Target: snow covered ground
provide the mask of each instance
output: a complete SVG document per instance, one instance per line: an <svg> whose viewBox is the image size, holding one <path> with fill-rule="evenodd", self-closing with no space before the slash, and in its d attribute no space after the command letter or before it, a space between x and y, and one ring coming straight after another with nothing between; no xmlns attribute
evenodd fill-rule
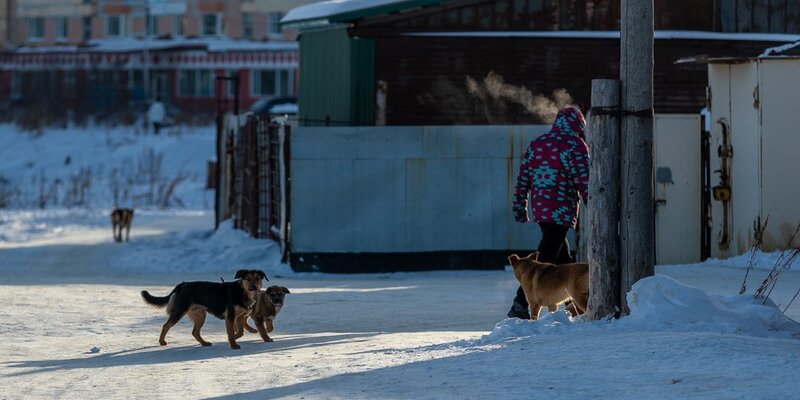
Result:
<svg viewBox="0 0 800 400"><path fill-rule="evenodd" d="M799 262L781 277L766 305L748 295L737 297L750 256L689 265L657 266L657 276L640 281L628 296L633 313L619 320L595 321L569 318L562 310L532 322L504 318L517 286L511 271L453 271L352 275L298 274L280 262L278 248L273 242L250 239L227 223L213 231L213 215L203 204L202 173L206 159L213 157L213 139L202 133L150 138L130 134L131 142L112 150L138 155L144 145L155 148L192 148L197 155L181 159L182 151L172 151L178 158L165 162L165 176L183 168L198 177L185 183L186 208L137 208L129 243L113 243L108 218L110 204L98 189L90 206L67 209L63 207L0 209L0 399L232 398L353 399L533 399L799 399L796 380L800 357L800 298L781 313L800 287ZM291 291L275 324L274 343L265 343L251 333L240 340L241 350L228 348L223 322L210 317L202 331L212 347L200 347L190 334L191 324L185 320L170 331L165 348L156 341L166 315L141 301L140 290L163 296L181 281L229 279L238 268L264 268L273 284L287 286ZM56 143L78 162L83 147L106 141L101 133L73 132L66 136L10 139L0 132L0 173L13 182L26 181L37 168L26 168L9 146L64 156L47 143ZM778 254L757 254L747 285L750 295L777 260ZM115 161L102 157L105 170ZM45 171L54 177L61 165ZM28 162L45 163L36 156Z"/></svg>

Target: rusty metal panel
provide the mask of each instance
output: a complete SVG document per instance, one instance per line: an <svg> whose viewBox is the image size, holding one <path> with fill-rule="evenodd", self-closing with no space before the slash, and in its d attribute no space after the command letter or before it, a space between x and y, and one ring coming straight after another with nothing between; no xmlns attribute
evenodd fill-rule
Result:
<svg viewBox="0 0 800 400"><path fill-rule="evenodd" d="M711 134L709 154L710 170L715 171L711 176L710 187L722 185L721 173L723 169L723 161L720 157L718 150L722 144L731 121L731 64L708 64L711 105ZM730 228L730 210L723 205L721 201L711 200L712 231L711 238L711 257L723 258L728 256L728 246L719 244L721 241L729 244L731 235Z"/></svg>

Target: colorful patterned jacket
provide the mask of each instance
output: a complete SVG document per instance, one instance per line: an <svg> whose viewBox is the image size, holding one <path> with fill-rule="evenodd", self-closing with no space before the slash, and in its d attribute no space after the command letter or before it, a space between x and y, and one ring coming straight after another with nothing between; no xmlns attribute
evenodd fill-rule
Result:
<svg viewBox="0 0 800 400"><path fill-rule="evenodd" d="M530 194L532 219L536 222L545 222L574 228L577 222L579 197L586 204L589 172L589 158L588 148L583 139L585 124L585 120L578 108L568 107L559 111L549 133L543 135L533 140L523 157L517 178L512 208L515 220L521 223L528 222L528 194Z"/></svg>

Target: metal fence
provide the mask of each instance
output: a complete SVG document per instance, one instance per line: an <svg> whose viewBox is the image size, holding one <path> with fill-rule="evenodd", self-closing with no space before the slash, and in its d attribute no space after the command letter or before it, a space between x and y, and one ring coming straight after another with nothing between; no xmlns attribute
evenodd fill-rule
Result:
<svg viewBox="0 0 800 400"><path fill-rule="evenodd" d="M238 117L225 120L220 125L221 133L218 138L225 150L220 152L220 173L218 190L225 191L218 197L225 200L221 208L218 206L218 220L232 218L234 227L247 232L252 237L273 239L281 244L284 257L288 254L288 200L289 188L288 158L290 126L271 123L269 119L250 115L241 126L231 127L241 121Z"/></svg>

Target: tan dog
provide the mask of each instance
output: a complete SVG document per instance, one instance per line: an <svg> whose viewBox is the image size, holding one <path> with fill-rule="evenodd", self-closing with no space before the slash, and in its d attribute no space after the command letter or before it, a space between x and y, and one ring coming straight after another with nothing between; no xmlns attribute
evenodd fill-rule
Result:
<svg viewBox="0 0 800 400"><path fill-rule="evenodd" d="M274 326L273 321L282 308L284 301L285 295L290 293L288 288L281 286L270 286L264 291L259 292L257 296L255 305L249 315L256 324L256 329L252 328L247 322L247 316L238 320L237 334L236 338L240 337L244 334L243 329L245 329L249 332L253 333L258 332L261 336L264 342L270 342L274 341L267 335L274 330Z"/></svg>
<svg viewBox="0 0 800 400"><path fill-rule="evenodd" d="M534 252L522 259L515 254L507 257L513 268L514 274L523 289L531 311L531 319L537 319L541 306L547 306L551 312L558 310L558 305L572 298L574 307L581 313L585 312L588 303L589 285L589 274L588 263L578 263L558 265L538 261L538 252Z"/></svg>

